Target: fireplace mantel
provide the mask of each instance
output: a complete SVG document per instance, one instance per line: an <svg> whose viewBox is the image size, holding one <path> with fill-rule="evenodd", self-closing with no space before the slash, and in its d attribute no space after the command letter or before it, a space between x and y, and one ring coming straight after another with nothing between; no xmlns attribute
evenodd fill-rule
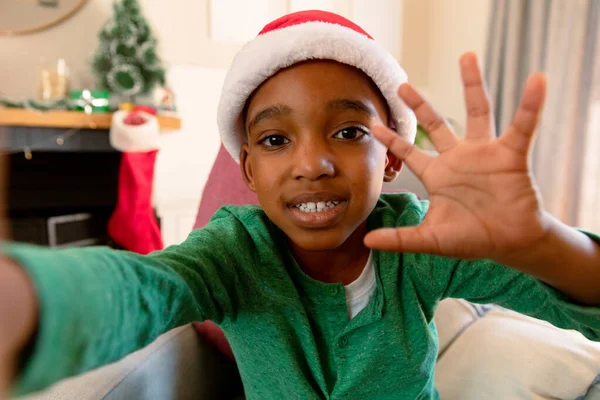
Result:
<svg viewBox="0 0 600 400"><path fill-rule="evenodd" d="M86 114L82 112L70 111L39 111L24 109L0 108L0 126L25 126L32 127L65 128L104 129L109 129L112 118L112 113L100 113ZM170 116L157 116L161 131L179 130L181 127L181 121L179 118Z"/></svg>
<svg viewBox="0 0 600 400"><path fill-rule="evenodd" d="M70 152L110 152L115 151L110 144L108 134L112 118L112 113L86 114L82 112L64 111L54 111L38 112L33 110L0 108L0 150L11 152L28 150L33 151ZM181 120L176 117L157 116L162 133L173 131L181 128Z"/></svg>

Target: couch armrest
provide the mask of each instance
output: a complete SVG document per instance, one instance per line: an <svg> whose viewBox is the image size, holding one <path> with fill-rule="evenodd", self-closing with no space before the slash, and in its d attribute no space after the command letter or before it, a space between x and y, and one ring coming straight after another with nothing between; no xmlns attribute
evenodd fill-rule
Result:
<svg viewBox="0 0 600 400"><path fill-rule="evenodd" d="M63 380L44 392L20 398L18 400L102 400L157 399L172 400L210 398L232 398L242 393L241 381L235 364L201 339L191 325L186 325L163 334L147 347L129 355L118 362L89 372L80 376Z"/></svg>

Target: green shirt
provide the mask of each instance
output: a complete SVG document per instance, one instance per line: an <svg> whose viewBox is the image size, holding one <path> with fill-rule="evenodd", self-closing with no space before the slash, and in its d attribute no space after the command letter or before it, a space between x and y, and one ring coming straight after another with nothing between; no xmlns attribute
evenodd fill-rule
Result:
<svg viewBox="0 0 600 400"><path fill-rule="evenodd" d="M284 235L257 206L226 206L219 210L205 228L194 231L184 244L145 256L102 248L69 249L59 251L19 245L10 245L6 251L27 269L38 291L41 310L38 336L19 380L18 392L22 393L41 388L62 378L112 362L146 345L163 332L191 321L209 319L221 326L234 351L248 399L280 398L325 399L405 398L438 399L433 378L439 340L432 317L440 300L447 297L464 298L477 303L496 303L531 316L544 319L560 327L576 329L591 339L599 340L600 310L571 303L564 295L531 277L489 261L468 262L423 254L374 252L377 285L371 303L349 322L342 283L328 284L313 280L300 269L289 252ZM416 225L422 220L429 204L409 194L383 195L368 220L369 228Z"/></svg>

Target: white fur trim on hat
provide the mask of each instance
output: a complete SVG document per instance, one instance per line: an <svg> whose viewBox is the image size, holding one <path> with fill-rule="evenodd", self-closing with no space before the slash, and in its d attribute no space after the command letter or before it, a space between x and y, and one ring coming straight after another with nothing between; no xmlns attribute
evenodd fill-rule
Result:
<svg viewBox="0 0 600 400"><path fill-rule="evenodd" d="M392 55L375 41L352 29L336 24L324 22L307 22L262 34L244 46L236 56L225 80L218 108L218 126L222 142L232 157L239 163L241 145L245 142L245 134L241 119L244 106L248 98L258 86L278 71L299 62L311 59L333 60L356 67L368 75L379 88L388 104L397 132L412 143L416 133L416 119L413 113L398 96L397 89L403 83L407 82L407 75Z"/></svg>
<svg viewBox="0 0 600 400"><path fill-rule="evenodd" d="M145 120L145 123L138 125L127 125L124 121L130 111L119 110L113 114L110 131L110 143L113 148L123 152L142 152L160 149L160 129L158 121L156 117L148 113L137 111Z"/></svg>

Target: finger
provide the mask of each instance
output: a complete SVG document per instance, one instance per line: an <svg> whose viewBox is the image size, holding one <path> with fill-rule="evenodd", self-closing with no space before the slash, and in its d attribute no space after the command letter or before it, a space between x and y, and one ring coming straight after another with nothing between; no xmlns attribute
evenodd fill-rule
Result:
<svg viewBox="0 0 600 400"><path fill-rule="evenodd" d="M461 76L463 81L465 102L467 113L467 128L466 139L486 139L495 137L495 131L493 125L493 114L491 110L490 100L486 85L483 79L477 58L474 53L466 53L460 58Z"/></svg>
<svg viewBox="0 0 600 400"><path fill-rule="evenodd" d="M396 156L408 166L418 178L422 179L424 172L432 159L432 157L426 154L404 138L388 128L379 125L373 127L372 132L374 136L388 148L390 152Z"/></svg>
<svg viewBox="0 0 600 400"><path fill-rule="evenodd" d="M406 83L400 86L398 90L398 94L409 107L414 111L418 121L428 133L428 135L437 150L441 153L455 146L459 140L449 127L447 123L423 98L411 85Z"/></svg>
<svg viewBox="0 0 600 400"><path fill-rule="evenodd" d="M545 98L546 88L546 79L543 73L538 73L529 77L524 88L520 104L511 125L507 130L505 134L501 136L500 141L514 150L525 154L529 151Z"/></svg>
<svg viewBox="0 0 600 400"><path fill-rule="evenodd" d="M384 228L375 230L368 233L364 239L364 244L368 247L373 249L394 252L401 252L424 253L435 254L439 253L439 246L435 237L429 230L422 226L398 228Z"/></svg>

